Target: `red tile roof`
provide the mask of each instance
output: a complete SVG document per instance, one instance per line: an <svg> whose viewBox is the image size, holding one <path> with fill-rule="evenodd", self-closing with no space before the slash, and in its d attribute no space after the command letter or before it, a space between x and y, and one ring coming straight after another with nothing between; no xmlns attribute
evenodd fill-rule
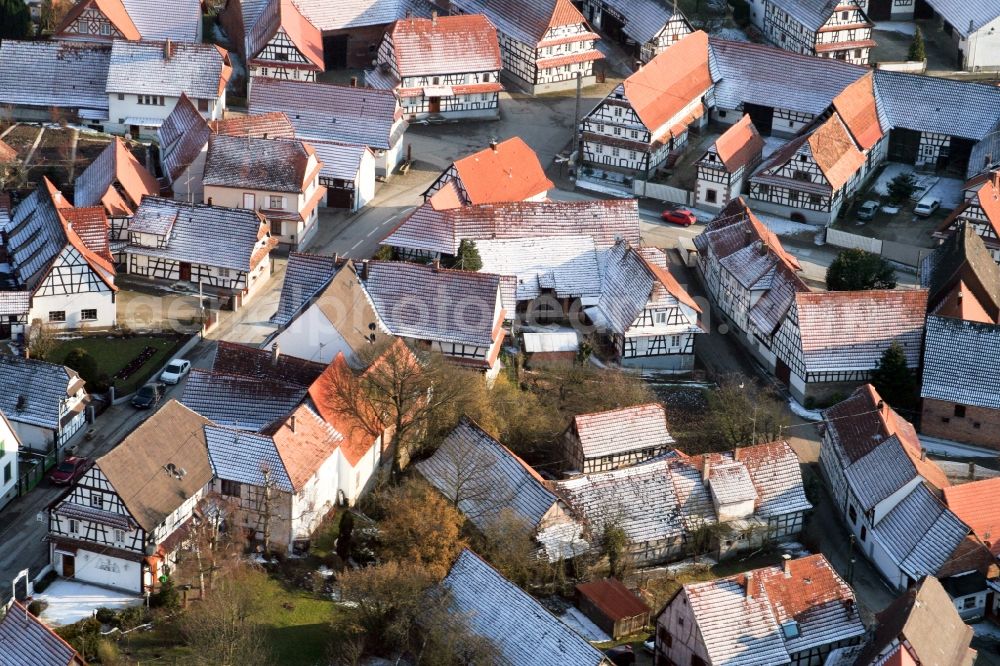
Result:
<svg viewBox="0 0 1000 666"><path fill-rule="evenodd" d="M519 137L513 137L457 161L453 164L471 205L521 201L537 196L554 187L553 183L547 178L535 152Z"/></svg>
<svg viewBox="0 0 1000 666"><path fill-rule="evenodd" d="M833 105L839 115L862 150L869 150L882 138L883 134L878 118L873 83L873 74L869 72L853 83L849 85L838 95L833 100Z"/></svg>
<svg viewBox="0 0 1000 666"><path fill-rule="evenodd" d="M650 131L656 130L690 104L704 95L713 84L708 62L709 54L707 34L702 30L688 35L672 45L626 79L623 84L625 95L635 112Z"/></svg>
<svg viewBox="0 0 1000 666"><path fill-rule="evenodd" d="M94 8L104 16L120 31L125 39L132 40L140 40L142 37L121 0L82 0L70 8L60 25L54 32L55 36L63 32L70 26L89 8Z"/></svg>
<svg viewBox="0 0 1000 666"><path fill-rule="evenodd" d="M321 71L325 71L323 51L322 32L306 19L292 0L271 0L247 35L247 55L253 61L268 62L269 59L261 57L260 53L280 29L311 66L306 68ZM295 65L287 61L280 61L281 66Z"/></svg>
<svg viewBox="0 0 1000 666"><path fill-rule="evenodd" d="M432 19L410 18L399 20L391 27L390 34L399 77L410 77L431 74L450 74L457 71L466 72L496 71L501 69L501 58L496 28L482 14L470 14L438 17Z"/></svg>
<svg viewBox="0 0 1000 666"><path fill-rule="evenodd" d="M565 65L580 63L603 59L605 57L603 53L596 49L592 49L587 51L566 55L543 58L536 60L536 64L539 69L548 69Z"/></svg>
<svg viewBox="0 0 1000 666"><path fill-rule="evenodd" d="M88 207L86 208L67 208L60 210L60 214L66 221L69 226L80 238L86 247L111 264L114 260L110 252L109 235L110 226L103 207Z"/></svg>
<svg viewBox="0 0 1000 666"><path fill-rule="evenodd" d="M73 208L65 200L59 191L48 178L43 176L43 183L51 199L54 203L68 243L73 246L101 279L113 291L119 291L114 282L116 271L112 262L106 259L88 247L73 228L64 213Z"/></svg>
<svg viewBox="0 0 1000 666"><path fill-rule="evenodd" d="M17 151L5 142L0 139L0 163L7 162L11 162L17 160Z"/></svg>
<svg viewBox="0 0 1000 666"><path fill-rule="evenodd" d="M238 343L219 340L212 368L213 371L259 378L263 380L280 381L307 388L326 370L323 364L280 353L280 348L276 359L274 350L260 348Z"/></svg>
<svg viewBox="0 0 1000 666"><path fill-rule="evenodd" d="M839 115L834 114L810 135L808 141L813 157L834 190L841 189L865 162L865 155L858 150Z"/></svg>
<svg viewBox="0 0 1000 666"><path fill-rule="evenodd" d="M995 556L1000 555L1000 478L994 478L943 488L945 502L952 511L975 532L976 536L987 545Z"/></svg>
<svg viewBox="0 0 1000 666"><path fill-rule="evenodd" d="M357 381L343 354L339 353L334 360L309 388L308 393L320 416L344 438L340 445L345 458L353 467L369 451L374 444L376 437L372 432L385 430L383 425L373 410L362 419L350 411L337 395L345 387Z"/></svg>
<svg viewBox="0 0 1000 666"><path fill-rule="evenodd" d="M650 607L646 604L617 579L612 578L578 584L576 588L577 592L581 597L585 598L597 607L604 616L616 622L622 619L633 618L650 612Z"/></svg>
<svg viewBox="0 0 1000 666"><path fill-rule="evenodd" d="M300 405L276 430L271 436L292 485L296 491L301 490L320 468L343 443L339 435L315 413L305 405Z"/></svg>
<svg viewBox="0 0 1000 666"><path fill-rule="evenodd" d="M284 112L268 112L254 115L232 116L222 120L211 121L207 124L213 132L219 134L255 138L295 138L295 132L294 127Z"/></svg>
<svg viewBox="0 0 1000 666"><path fill-rule="evenodd" d="M764 146L764 142L748 114L744 114L741 120L725 131L715 142L715 149L726 168L731 173L760 158Z"/></svg>
<svg viewBox="0 0 1000 666"><path fill-rule="evenodd" d="M680 284L668 269L650 260L646 254L640 251L639 255L647 267L652 273L656 280L673 296L679 301L699 313L703 311L690 295Z"/></svg>
<svg viewBox="0 0 1000 666"><path fill-rule="evenodd" d="M109 216L131 216L139 205L143 196L155 196L159 194L159 184L149 171L136 159L121 138L116 137L75 181L75 203L79 206L103 205Z"/></svg>
<svg viewBox="0 0 1000 666"><path fill-rule="evenodd" d="M812 609L833 602L850 602L850 607L854 607L854 594L850 588L821 553L791 560L782 567L770 567L756 570L752 580L756 590L754 596L764 592L779 624L798 618Z"/></svg>
<svg viewBox="0 0 1000 666"><path fill-rule="evenodd" d="M582 23L586 24L585 18L575 6L568 0L556 0L548 25L548 29L564 26L572 26Z"/></svg>

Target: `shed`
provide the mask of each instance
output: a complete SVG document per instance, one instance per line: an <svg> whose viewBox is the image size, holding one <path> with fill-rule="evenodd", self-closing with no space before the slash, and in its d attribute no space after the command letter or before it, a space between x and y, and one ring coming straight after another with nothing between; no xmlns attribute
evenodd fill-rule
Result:
<svg viewBox="0 0 1000 666"><path fill-rule="evenodd" d="M553 332L523 332L524 352L529 355L529 362L566 361L571 362L576 359L579 347L579 340L576 331L557 331Z"/></svg>
<svg viewBox="0 0 1000 666"><path fill-rule="evenodd" d="M615 640L643 631L649 623L651 610L648 606L615 577L576 585L577 605L586 616Z"/></svg>

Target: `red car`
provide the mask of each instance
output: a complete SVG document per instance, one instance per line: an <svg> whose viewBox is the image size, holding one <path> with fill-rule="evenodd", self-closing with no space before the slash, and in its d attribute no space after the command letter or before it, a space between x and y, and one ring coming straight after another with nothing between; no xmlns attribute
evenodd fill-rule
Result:
<svg viewBox="0 0 1000 666"><path fill-rule="evenodd" d="M689 226L697 223L697 219L693 213L689 210L681 208L670 210L665 210L661 216L664 221L684 226Z"/></svg>
<svg viewBox="0 0 1000 666"><path fill-rule="evenodd" d="M50 473L49 477L52 483L59 485L68 485L79 479L85 472L88 468L89 459L80 457L70 456L65 459Z"/></svg>

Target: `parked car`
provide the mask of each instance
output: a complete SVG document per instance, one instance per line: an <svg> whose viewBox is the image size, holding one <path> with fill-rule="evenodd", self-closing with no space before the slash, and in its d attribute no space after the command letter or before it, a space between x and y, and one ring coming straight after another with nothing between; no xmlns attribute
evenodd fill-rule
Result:
<svg viewBox="0 0 1000 666"><path fill-rule="evenodd" d="M162 398L163 392L160 386L155 384L148 384L143 386L136 392L131 401L131 404L138 409L149 409L155 406Z"/></svg>
<svg viewBox="0 0 1000 666"><path fill-rule="evenodd" d="M79 479L86 471L89 467L90 459L83 457L69 456L53 469L49 476L52 483L59 485L68 485L73 483Z"/></svg>
<svg viewBox="0 0 1000 666"><path fill-rule="evenodd" d="M932 197L926 196L917 203L914 209L914 214L921 217L928 217L934 213L940 206L940 201Z"/></svg>
<svg viewBox="0 0 1000 666"><path fill-rule="evenodd" d="M643 645L643 649L647 652L651 654L655 653L655 636L651 634L644 640Z"/></svg>
<svg viewBox="0 0 1000 666"><path fill-rule="evenodd" d="M684 226L690 226L697 223L697 218L690 210L682 208L667 210L663 211L661 217L664 221Z"/></svg>
<svg viewBox="0 0 1000 666"><path fill-rule="evenodd" d="M857 219L861 221L869 221L873 220L876 213L880 210L880 206L877 201L869 200L861 204L857 211Z"/></svg>
<svg viewBox="0 0 1000 666"><path fill-rule="evenodd" d="M616 666L632 666L635 662L635 655L631 645L625 644L605 650L605 654L609 661Z"/></svg>
<svg viewBox="0 0 1000 666"><path fill-rule="evenodd" d="M184 359L173 359L162 372L160 376L160 381L167 384L175 385L191 370L191 362Z"/></svg>

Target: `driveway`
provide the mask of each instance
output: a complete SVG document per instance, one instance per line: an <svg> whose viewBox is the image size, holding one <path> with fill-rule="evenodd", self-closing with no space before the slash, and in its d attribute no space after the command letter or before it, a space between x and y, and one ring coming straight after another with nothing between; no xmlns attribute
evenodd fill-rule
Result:
<svg viewBox="0 0 1000 666"><path fill-rule="evenodd" d="M871 52L871 62L895 62L906 61L915 25L919 25L923 33L928 72L950 72L956 69L956 52L950 38L935 21L893 21L876 23L873 38L878 45Z"/></svg>

